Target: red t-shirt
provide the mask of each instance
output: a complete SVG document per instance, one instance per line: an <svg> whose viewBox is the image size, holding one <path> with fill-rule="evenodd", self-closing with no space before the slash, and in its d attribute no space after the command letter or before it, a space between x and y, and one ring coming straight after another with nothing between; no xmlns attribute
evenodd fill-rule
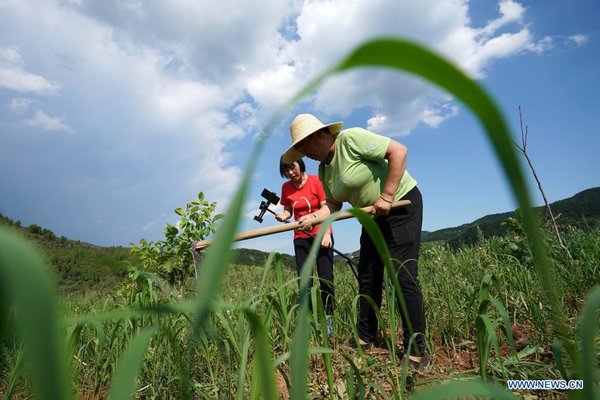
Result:
<svg viewBox="0 0 600 400"><path fill-rule="evenodd" d="M298 220L303 216L317 211L320 207L320 203L326 200L326 196L322 184L317 176L307 174L308 179L302 187L298 189L294 185L291 180L286 182L282 185L282 191L280 203L283 207L290 206L293 212L294 220ZM300 230L294 230L294 239L299 238L305 238L310 237ZM319 225L315 225L310 233L312 237L317 235Z"/></svg>

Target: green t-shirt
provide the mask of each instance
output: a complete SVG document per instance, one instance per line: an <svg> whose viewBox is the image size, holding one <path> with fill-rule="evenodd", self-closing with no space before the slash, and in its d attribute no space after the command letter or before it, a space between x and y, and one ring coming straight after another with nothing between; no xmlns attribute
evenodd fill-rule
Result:
<svg viewBox="0 0 600 400"><path fill-rule="evenodd" d="M364 207L373 205L383 190L388 170L388 161L384 158L391 138L376 134L361 128L350 128L342 131L337 135L335 142L335 150L333 158L329 164L321 163L319 167L319 177L324 187L327 197L339 202L348 202L354 207ZM405 170L394 199L400 199L418 184L416 180Z"/></svg>

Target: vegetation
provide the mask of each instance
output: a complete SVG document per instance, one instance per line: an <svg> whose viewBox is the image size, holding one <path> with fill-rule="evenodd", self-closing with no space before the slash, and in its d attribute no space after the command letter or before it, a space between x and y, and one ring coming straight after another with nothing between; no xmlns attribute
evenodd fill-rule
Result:
<svg viewBox="0 0 600 400"><path fill-rule="evenodd" d="M0 226L5 227L13 232L18 232L26 238L36 243L50 264L54 279L62 294L77 294L86 290L100 291L113 288L126 277L128 269L135 261L135 257L131 255L129 247L102 247L87 243L71 240L63 236L58 237L50 230L34 224L25 227L21 226L20 221L14 221L0 214Z"/></svg>
<svg viewBox="0 0 600 400"><path fill-rule="evenodd" d="M469 106L481 121L509 179L523 215L511 222L511 235L452 253L442 243L424 246L421 274L429 311L429 350L438 363L424 376L409 375L394 349L387 355L355 353L340 344L353 332L356 300L352 274L340 272L335 320L338 347L332 350L321 333L325 331L323 308L315 291L311 291L313 307L309 309L309 298L295 296L296 279L287 275L278 256L274 255L261 270L231 267L233 237L239 223L249 181L263 143L257 143L241 183L212 245L207 249L199 278L183 292L173 291L154 275L132 273L132 282L118 295L87 301L65 300L59 308L46 268L29 244L0 229L0 314L2 318L0 371L6 398L16 393L51 399L77 396L123 398L139 397L212 398L277 398L278 394L296 399L326 396L348 398L402 397L414 391L414 398L443 398L463 396L514 397L504 386L506 378L584 379L584 390L568 392L573 397L596 398L598 381L597 310L600 304L600 288L594 287L583 304L582 295L598 283L599 229L588 232L574 229L563 236L573 258L563 257L539 229L520 166L516 159L505 123L491 99L480 86L442 58L412 43L393 39L380 39L363 44L326 74L311 83L294 100L306 95L332 72L367 66L383 66L415 73L441 86ZM389 256L374 222L366 213L352 211L378 245L388 276L381 319L391 340L399 337L395 298L400 296ZM300 275L301 287L310 281L308 262ZM279 121L278 114L266 128L262 141ZM444 363L444 353L456 358ZM564 393L543 392L558 396Z"/></svg>
<svg viewBox="0 0 600 400"><path fill-rule="evenodd" d="M158 273L172 285L182 285L186 277L197 276L191 251L192 243L197 240L202 240L216 231L216 222L224 216L219 214L214 215L217 206L215 202L210 203L204 199L204 195L201 191L196 198L187 204L185 209L177 208L174 212L181 218L177 226L168 223L164 230L165 239L154 243L141 239L139 246L133 245L132 252L140 261L144 269Z"/></svg>
<svg viewBox="0 0 600 400"><path fill-rule="evenodd" d="M308 394L314 398L328 397L331 389L337 398L346 398L354 391L364 390L365 398L387 398L404 393L417 392L437 381L443 381L453 377L470 380L483 373L486 378L503 386L506 379L560 379L560 372L553 364L554 356L550 345L556 333L548 326L550 309L542 299L542 289L536 278L527 244L518 223L505 236L486 239L479 244L454 251L443 243L428 243L423 246L420 272L427 309L429 349L434 361L433 366L411 381L402 382L403 371L396 358L385 351L358 352L343 345L353 333L357 287L354 276L343 263L336 264L335 353L327 354L324 349L329 347L320 334L318 309L309 315L311 352L308 369ZM189 303L180 303L177 312L124 314L119 310L179 303L177 292L166 283L148 276L131 275L122 282L120 290L65 298L62 306L67 317L67 342L73 358L72 365L75 389L81 398L102 398L108 394L112 377L121 358L134 338L147 327L157 327L147 346L137 381L137 396L145 398L178 398L180 393L179 376L185 356L186 338L190 333L189 319ZM273 255L261 266L233 265L224 280L217 307L209 318L207 334L195 348L191 373L196 397L250 398L253 388L254 343L243 311L251 308L264 324L269 345L278 364L279 392L285 394L290 378L289 360L298 308L296 274L291 268L284 268L279 255ZM585 294L600 281L600 228L589 231L573 228L565 232L564 239L574 258L569 262L549 238L549 246L554 249L551 259L559 274L558 280L574 335ZM502 304L509 323L503 326L502 312L490 306L484 312L496 326L496 343L487 348L478 344L478 311L484 303L480 297L482 281L488 294ZM4 392L20 356L20 347L16 336L2 341L2 350L7 362L2 366L0 391ZM401 339L400 331L393 334L388 309L393 293L387 290L382 313L384 334ZM27 377L20 375L14 390L22 396L28 394ZM542 394L556 398L564 397L564 393L553 391ZM190 297L195 287L191 286L186 291ZM315 301L321 298L313 292Z"/></svg>
<svg viewBox="0 0 600 400"><path fill-rule="evenodd" d="M0 225L13 232L18 233L34 243L40 250L51 267L51 272L62 295L82 296L87 292L103 293L116 290L128 278L128 274L131 269L152 271L158 274L158 269L142 261L139 248L150 248L158 250L167 240L154 243L141 240L139 246L134 246L133 249L121 246L109 247L104 247L69 239L64 236L58 237L50 230L34 224L24 227L20 223L0 214ZM232 250L232 263L236 265L255 266L264 265L270 255L265 252L253 249L240 248ZM178 249L181 253L187 273L191 276L192 261L189 252L189 246L180 245ZM168 281L174 283L174 273L169 274L166 266L176 265L178 260L172 260L159 264L154 260L154 264L163 266L162 270L167 272L162 276ZM287 268L295 268L294 257L286 254L282 255L283 265ZM169 224L164 230L171 229ZM162 255L165 259L169 257Z"/></svg>
<svg viewBox="0 0 600 400"><path fill-rule="evenodd" d="M443 241L448 243L452 249L457 249L465 245L472 245L483 237L501 236L507 233L507 229L503 222L510 218L519 218L519 211L514 211L484 216L474 221L457 227L447 228L431 232L423 232L423 242ZM570 198L550 203L550 207L557 216L558 223L564 227L580 227L584 229L600 226L600 187L584 190ZM542 223L549 224L551 220L547 217L546 206L534 207L534 212L539 216Z"/></svg>

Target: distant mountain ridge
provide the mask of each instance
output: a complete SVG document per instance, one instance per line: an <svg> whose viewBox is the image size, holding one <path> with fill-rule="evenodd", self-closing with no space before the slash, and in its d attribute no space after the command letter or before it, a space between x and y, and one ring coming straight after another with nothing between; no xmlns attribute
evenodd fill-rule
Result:
<svg viewBox="0 0 600 400"><path fill-rule="evenodd" d="M486 215L472 222L455 227L446 228L430 232L422 231L422 242L446 241L453 247L458 247L462 244L471 244L474 236L478 236L480 231L485 237L501 235L506 232L502 222L509 218L517 218L517 211ZM560 224L566 224L580 226L587 224L594 225L600 223L600 186L584 190L569 198L550 203L551 210ZM547 218L546 205L534 208L543 219Z"/></svg>

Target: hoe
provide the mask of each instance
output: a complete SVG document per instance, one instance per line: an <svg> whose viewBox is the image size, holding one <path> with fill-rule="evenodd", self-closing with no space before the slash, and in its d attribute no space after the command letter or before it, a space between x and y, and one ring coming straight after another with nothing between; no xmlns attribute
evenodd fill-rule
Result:
<svg viewBox="0 0 600 400"><path fill-rule="evenodd" d="M294 230L300 228L300 223L297 221L291 222L287 221L285 224L260 228L239 233L235 236L234 241L240 241L274 234ZM197 277L199 273L201 264L201 251L209 246L213 243L213 239L198 241L192 243L192 252L194 260L196 276ZM260 211L260 215L253 218L261 223L264 215L265 211L274 212L268 208L270 203L276 204L279 200L275 194L265 189L262 194L267 200L267 202L261 202ZM401 200L392 202L392 209L397 208L411 206L410 200ZM349 211L342 211L336 216L335 221L348 219L354 217ZM334 252L347 260L355 276L356 272L353 267L355 263L345 255L334 249ZM371 213L373 207L369 206L361 208L362 212ZM327 217L316 218L313 224L321 224ZM278 201L273 201L276 197Z"/></svg>

